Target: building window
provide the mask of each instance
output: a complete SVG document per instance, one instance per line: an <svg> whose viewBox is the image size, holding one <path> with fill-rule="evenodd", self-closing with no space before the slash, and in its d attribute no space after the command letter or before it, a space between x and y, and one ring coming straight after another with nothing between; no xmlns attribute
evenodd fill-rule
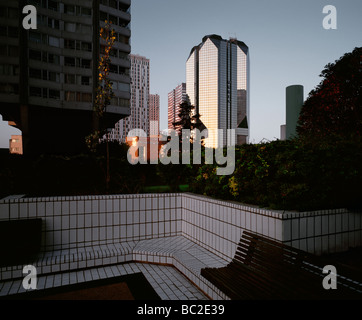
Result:
<svg viewBox="0 0 362 320"><path fill-rule="evenodd" d="M85 85L89 86L90 84L90 77L84 76L82 76L81 80L81 84L84 85Z"/></svg>
<svg viewBox="0 0 362 320"><path fill-rule="evenodd" d="M54 11L58 11L58 4L57 2L52 0L48 0L47 7L49 9Z"/></svg>
<svg viewBox="0 0 362 320"><path fill-rule="evenodd" d="M10 27L9 25L8 30L8 36L10 37L17 38L19 35L19 29L16 27Z"/></svg>
<svg viewBox="0 0 362 320"><path fill-rule="evenodd" d="M49 81L51 81L59 83L60 81L60 74L55 72L49 72Z"/></svg>
<svg viewBox="0 0 362 320"><path fill-rule="evenodd" d="M82 7L81 14L83 16L91 16L91 9L89 8Z"/></svg>
<svg viewBox="0 0 362 320"><path fill-rule="evenodd" d="M109 6L115 9L118 9L118 1L114 0L109 0Z"/></svg>
<svg viewBox="0 0 362 320"><path fill-rule="evenodd" d="M13 94L18 94L19 90L18 85L16 84L0 83L0 93Z"/></svg>
<svg viewBox="0 0 362 320"><path fill-rule="evenodd" d="M60 45L60 39L55 37L49 36L49 45L54 47L58 47L59 49Z"/></svg>
<svg viewBox="0 0 362 320"><path fill-rule="evenodd" d="M82 93L81 100L82 98L82 102L92 102L92 94L90 93Z"/></svg>
<svg viewBox="0 0 362 320"><path fill-rule="evenodd" d="M85 68L89 69L91 66L91 60L87 59L82 59L81 63L81 67L84 68Z"/></svg>
<svg viewBox="0 0 362 320"><path fill-rule="evenodd" d="M49 62L50 63L59 65L60 63L60 56L53 54L49 54L48 58Z"/></svg>
<svg viewBox="0 0 362 320"><path fill-rule="evenodd" d="M33 50L29 49L29 59L35 60L37 61L41 61L41 56L42 56L40 51Z"/></svg>
<svg viewBox="0 0 362 320"><path fill-rule="evenodd" d="M65 101L75 101L75 92L67 91L65 93Z"/></svg>
<svg viewBox="0 0 362 320"><path fill-rule="evenodd" d="M29 95L32 97L42 97L42 92L41 88L34 87L30 87L29 90Z"/></svg>
<svg viewBox="0 0 362 320"><path fill-rule="evenodd" d="M75 6L73 5L64 5L64 11L66 14L73 15L75 14Z"/></svg>
<svg viewBox="0 0 362 320"><path fill-rule="evenodd" d="M65 74L65 83L68 84L75 84L75 75L73 74Z"/></svg>
<svg viewBox="0 0 362 320"><path fill-rule="evenodd" d="M14 57L18 57L19 55L19 48L18 46L14 46L10 45L8 46L9 52L9 56Z"/></svg>
<svg viewBox="0 0 362 320"><path fill-rule="evenodd" d="M71 57L65 57L64 60L64 65L66 66L70 66L74 67L75 65L75 58Z"/></svg>
<svg viewBox="0 0 362 320"><path fill-rule="evenodd" d="M38 69L29 68L29 77L31 78L38 79L42 79L42 71Z"/></svg>
<svg viewBox="0 0 362 320"><path fill-rule="evenodd" d="M49 98L54 99L55 99L59 100L60 98L60 91L56 90L51 90L50 88L49 93Z"/></svg>
<svg viewBox="0 0 362 320"><path fill-rule="evenodd" d="M31 31L29 31L29 41L39 43L42 41L42 37L40 33L35 32Z"/></svg>

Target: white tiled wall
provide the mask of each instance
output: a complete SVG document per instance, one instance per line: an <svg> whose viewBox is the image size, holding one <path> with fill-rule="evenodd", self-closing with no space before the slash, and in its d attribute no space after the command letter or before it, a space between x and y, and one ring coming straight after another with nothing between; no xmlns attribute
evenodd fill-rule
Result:
<svg viewBox="0 0 362 320"><path fill-rule="evenodd" d="M72 197L46 198L27 198L4 201L0 201L0 220L27 218L43 218L43 226L42 249L48 251L79 247L149 239L157 237L180 235L182 226L181 220L182 216L181 199L177 194L158 194L156 195L128 195L106 196Z"/></svg>
<svg viewBox="0 0 362 320"><path fill-rule="evenodd" d="M0 220L38 217L43 219L43 250L47 251L128 241L134 241L179 235L182 235L225 259L232 259L243 230L249 230L286 243L307 251L317 254L338 252L362 245L362 222L361 213L348 212L344 209L297 213L262 209L233 202L215 200L211 198L187 193L188 194L157 194L71 197L6 199L0 200Z"/></svg>

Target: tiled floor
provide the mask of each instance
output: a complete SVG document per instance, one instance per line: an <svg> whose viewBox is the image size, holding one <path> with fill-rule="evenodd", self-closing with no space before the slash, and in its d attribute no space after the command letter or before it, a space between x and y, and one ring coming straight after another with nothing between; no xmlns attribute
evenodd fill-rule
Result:
<svg viewBox="0 0 362 320"><path fill-rule="evenodd" d="M162 300L207 300L208 298L183 275L175 268L171 266L166 266L138 263L123 264L84 270L72 272L38 277L37 290L65 285L106 278L142 272ZM0 296L19 293L24 291L22 284L22 280L15 280L17 281L0 282Z"/></svg>

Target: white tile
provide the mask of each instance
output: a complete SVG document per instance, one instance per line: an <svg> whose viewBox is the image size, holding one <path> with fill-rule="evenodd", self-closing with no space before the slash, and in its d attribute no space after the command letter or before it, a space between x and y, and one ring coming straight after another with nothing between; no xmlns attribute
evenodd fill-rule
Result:
<svg viewBox="0 0 362 320"><path fill-rule="evenodd" d="M314 221L314 217L312 216L310 216L306 218L307 222L307 237L311 237L314 236L315 232Z"/></svg>
<svg viewBox="0 0 362 320"><path fill-rule="evenodd" d="M125 199L121 199L120 202L120 211L123 212L127 211L127 200Z"/></svg>
<svg viewBox="0 0 362 320"><path fill-rule="evenodd" d="M292 222L291 225L292 231L291 229L292 234L292 236L291 234L293 240L295 239L299 239L300 237L299 232L300 230L299 219L292 219L291 222Z"/></svg>
<svg viewBox="0 0 362 320"><path fill-rule="evenodd" d="M78 214L77 217L77 228L84 228L84 214Z"/></svg>
<svg viewBox="0 0 362 320"><path fill-rule="evenodd" d="M104 212L102 212L98 215L99 219L99 225L102 226L106 226L106 213Z"/></svg>
<svg viewBox="0 0 362 320"><path fill-rule="evenodd" d="M85 210L84 201L77 201L77 214L84 214Z"/></svg>
<svg viewBox="0 0 362 320"><path fill-rule="evenodd" d="M84 213L88 214L91 213L92 213L92 200L85 200L84 203Z"/></svg>
<svg viewBox="0 0 362 320"><path fill-rule="evenodd" d="M29 202L28 205L28 213L30 218L34 218L37 217L37 211L36 202ZM0 205L0 220L1 218L1 203Z"/></svg>
<svg viewBox="0 0 362 320"><path fill-rule="evenodd" d="M352 212L350 212L347 214L349 218L348 221L349 219L349 230L354 230L356 228L355 223L356 218L355 220L355 218L356 214ZM360 213L357 214L360 215Z"/></svg>
<svg viewBox="0 0 362 320"><path fill-rule="evenodd" d="M282 240L284 241L288 241L291 240L291 235L292 237L291 231L292 223L290 219L286 220L282 220L283 238Z"/></svg>
<svg viewBox="0 0 362 320"><path fill-rule="evenodd" d="M247 230L251 230L251 213L249 212L245 212L245 229Z"/></svg>
<svg viewBox="0 0 362 320"><path fill-rule="evenodd" d="M37 217L44 217L45 215L45 203L43 202L37 202ZM12 206L11 204L10 209L10 217L13 217ZM16 207L17 209L17 206Z"/></svg>
<svg viewBox="0 0 362 320"><path fill-rule="evenodd" d="M155 236L159 234L159 232L158 223L152 223L152 235Z"/></svg>
<svg viewBox="0 0 362 320"><path fill-rule="evenodd" d="M252 213L251 214L251 223L250 230L254 232L257 232L257 215Z"/></svg>
<svg viewBox="0 0 362 320"><path fill-rule="evenodd" d="M19 206L19 216L20 218L24 218L28 217L28 204L26 203L20 203Z"/></svg>
<svg viewBox="0 0 362 320"><path fill-rule="evenodd" d="M146 202L145 198L140 198L139 200L140 210L145 210L146 208Z"/></svg>
<svg viewBox="0 0 362 320"><path fill-rule="evenodd" d="M266 216L262 216L262 234L266 236L269 236L269 228L270 220L271 220L270 218Z"/></svg>
<svg viewBox="0 0 362 320"><path fill-rule="evenodd" d="M140 210L139 201L139 200L140 199L137 198L133 199L133 210L136 211Z"/></svg>
<svg viewBox="0 0 362 320"><path fill-rule="evenodd" d="M99 239L99 229L97 228L93 228L91 229L92 231L92 241L98 241Z"/></svg>
<svg viewBox="0 0 362 320"><path fill-rule="evenodd" d="M69 208L70 214L77 214L77 202L75 201L70 201L69 204ZM47 206L48 208L48 204L47 202Z"/></svg>
<svg viewBox="0 0 362 320"><path fill-rule="evenodd" d="M147 198L146 201L146 210L151 210L152 208L152 199L151 198Z"/></svg>
<svg viewBox="0 0 362 320"><path fill-rule="evenodd" d="M45 203L46 216L53 216L54 214L54 202L52 201L48 202Z"/></svg>
<svg viewBox="0 0 362 320"><path fill-rule="evenodd" d="M314 216L314 232L315 236L320 236L322 233L322 220L320 216L316 216L315 218Z"/></svg>
<svg viewBox="0 0 362 320"><path fill-rule="evenodd" d="M329 219L329 216L328 215L324 215L323 214L321 223L322 225L322 235L328 234L329 232L329 221L328 223Z"/></svg>
<svg viewBox="0 0 362 320"><path fill-rule="evenodd" d="M99 204L99 212L102 213L106 213L106 200L102 199L101 199L98 200Z"/></svg>
<svg viewBox="0 0 362 320"><path fill-rule="evenodd" d="M127 211L127 224L133 224L134 220L133 222L133 216L134 212L132 211Z"/></svg>
<svg viewBox="0 0 362 320"><path fill-rule="evenodd" d="M127 199L127 212L133 211L133 200L131 199Z"/></svg>
<svg viewBox="0 0 362 320"><path fill-rule="evenodd" d="M134 234L134 230L133 225L127 225L127 238L133 238Z"/></svg>

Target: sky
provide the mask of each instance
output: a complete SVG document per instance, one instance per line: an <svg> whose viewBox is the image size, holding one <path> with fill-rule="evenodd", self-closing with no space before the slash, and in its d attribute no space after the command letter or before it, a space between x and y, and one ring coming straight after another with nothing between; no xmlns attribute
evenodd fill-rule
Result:
<svg viewBox="0 0 362 320"><path fill-rule="evenodd" d="M161 130L167 128L167 95L179 84L186 81L186 61L192 48L200 43L205 35L217 34L226 39L234 37L243 42L249 47L250 57L250 143L257 143L263 140L270 141L280 138L280 125L285 124L285 90L287 86L298 84L304 86L304 99L308 97L309 92L321 82L320 73L328 63L334 62L345 54L362 45L362 0L354 0L216 0L132 0L131 11L131 46L132 54L138 54L150 59L150 94L160 94ZM323 13L323 8L328 5L334 5L337 10L337 29L323 29L323 21L327 15ZM8 126L7 122L1 121L0 115L0 148L8 148L10 134L19 134L18 130Z"/></svg>

